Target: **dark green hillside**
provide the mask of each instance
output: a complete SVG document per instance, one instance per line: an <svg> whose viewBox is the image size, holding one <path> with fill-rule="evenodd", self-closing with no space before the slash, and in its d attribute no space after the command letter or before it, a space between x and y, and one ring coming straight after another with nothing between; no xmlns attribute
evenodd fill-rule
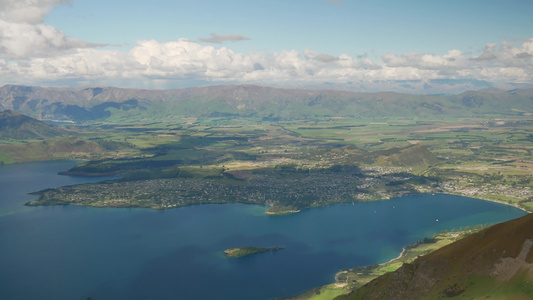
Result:
<svg viewBox="0 0 533 300"><path fill-rule="evenodd" d="M530 214L518 219L499 224L465 238L427 255L420 257L410 264L405 264L396 271L382 276L346 296L341 296L335 299L490 299L533 299L533 215Z"/></svg>
<svg viewBox="0 0 533 300"><path fill-rule="evenodd" d="M318 160L322 158L326 159L335 165L357 165L383 167L402 167L425 170L429 167L439 163L438 158L423 145L412 145L405 147L392 148L387 150L381 150L369 152L358 148L355 146L351 145L337 148L329 148L316 150L306 153L306 158L311 159Z"/></svg>
<svg viewBox="0 0 533 300"><path fill-rule="evenodd" d="M65 130L45 123L19 113L11 110L0 112L0 138L5 138L21 140L34 139L42 139L59 136L65 134Z"/></svg>
<svg viewBox="0 0 533 300"><path fill-rule="evenodd" d="M92 159L104 156L106 157L111 156L118 151L123 151L132 149L128 144L102 140L88 140L77 137L58 137L39 141L8 145L0 144L0 164L9 163L35 161L62 159Z"/></svg>
<svg viewBox="0 0 533 300"><path fill-rule="evenodd" d="M429 166L437 164L439 161L425 146L421 145L414 145L409 147L401 148L394 148L389 150L377 151L372 155L376 158L375 159L374 165L385 166L406 167L410 167L414 168L421 167L426 168Z"/></svg>
<svg viewBox="0 0 533 300"><path fill-rule="evenodd" d="M531 108L533 104L533 89L520 89L522 90L498 91L468 91L458 95L450 96L450 101L453 106L461 108L466 111L471 111L477 114L493 114L498 111L504 115L526 115L532 113Z"/></svg>

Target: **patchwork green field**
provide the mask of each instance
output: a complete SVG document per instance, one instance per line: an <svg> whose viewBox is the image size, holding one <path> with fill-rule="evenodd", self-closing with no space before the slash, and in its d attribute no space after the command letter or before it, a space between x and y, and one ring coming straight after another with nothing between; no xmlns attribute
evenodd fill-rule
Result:
<svg viewBox="0 0 533 300"><path fill-rule="evenodd" d="M141 181L150 180L166 186L168 190L184 181L193 179L200 184L220 185L233 192L223 192L218 189L208 196L201 195L199 190L185 188L182 193L197 200L180 203L164 201L157 203L149 198L132 197L129 203L106 186L108 193L98 198L86 187L68 187L86 195L91 202L61 199L67 192L46 191L33 205L40 205L56 203L101 206L153 207L159 209L201 203L245 202L274 205L273 211L297 211L303 208L341 202L364 201L395 197L406 193L421 192L443 192L468 196L506 203L528 210L533 209L532 176L533 122L525 117L509 119L472 119L422 120L410 118L389 120L337 118L318 118L314 120L269 121L251 118L222 117L218 118L174 118L172 122L156 121L145 123L91 123L65 126L69 132L75 132L76 136L24 141L5 139L0 143L0 157L3 163L38 160L75 158L88 160L63 174L98 176L123 174L120 184L126 189L141 189ZM336 196L331 196L316 191L300 199L292 198L283 200L266 190L267 185L280 184L280 180L290 183L286 189L303 191L315 180L329 184L322 184L324 191L338 185ZM161 194L144 186L144 193ZM254 197L235 196L252 193Z"/></svg>

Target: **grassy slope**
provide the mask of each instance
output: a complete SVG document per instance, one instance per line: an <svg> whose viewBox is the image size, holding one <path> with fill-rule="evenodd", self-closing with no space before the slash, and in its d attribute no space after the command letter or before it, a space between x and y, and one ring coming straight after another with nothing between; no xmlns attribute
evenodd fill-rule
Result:
<svg viewBox="0 0 533 300"><path fill-rule="evenodd" d="M64 135L67 131L62 128L56 126L50 125L14 111L8 110L0 112L0 138L6 139L42 139Z"/></svg>
<svg viewBox="0 0 533 300"><path fill-rule="evenodd" d="M131 150L126 144L114 143L107 141L93 141L76 137L60 137L41 141L30 141L7 145L0 143L0 163L9 163L35 161L53 160L58 159L94 159L100 156L108 157L115 155L122 155L121 152Z"/></svg>
<svg viewBox="0 0 533 300"><path fill-rule="evenodd" d="M509 269L497 267L504 259L508 260L504 265L511 266L512 260L519 261L517 257L521 251L526 240L533 239L533 215L527 215L521 218L498 224L427 255L419 258L410 264L406 264L396 271L385 275L373 281L349 295L340 297L337 299L434 299L445 298L478 299L485 297L490 297L498 299L529 299L533 297L533 251L529 251L521 267L515 272Z"/></svg>

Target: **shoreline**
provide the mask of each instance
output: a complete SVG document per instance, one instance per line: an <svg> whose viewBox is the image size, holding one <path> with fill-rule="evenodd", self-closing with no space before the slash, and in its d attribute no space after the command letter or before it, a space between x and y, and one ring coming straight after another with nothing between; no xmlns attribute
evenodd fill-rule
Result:
<svg viewBox="0 0 533 300"><path fill-rule="evenodd" d="M402 248L402 250L398 256L389 260L385 262L373 265L360 267L361 268L366 268L372 266L383 266L387 264L392 263L396 260L398 260L400 259L407 254L409 246L413 245L412 243L411 245L407 245ZM334 275L335 281L334 283L342 283L337 280L338 276L343 273L348 271L343 270L338 272ZM351 269L347 269L349 270L353 270L354 268ZM355 268L359 268L357 267L356 267Z"/></svg>
<svg viewBox="0 0 533 300"><path fill-rule="evenodd" d="M269 210L273 207L271 206L258 203L238 202L222 202L200 203L194 203L177 205L159 206L137 204L133 205L121 203L112 203L105 205L86 205L83 203L72 202L66 203L39 203L42 197L42 193L51 190L58 189L56 188L50 188L32 192L28 193L34 195L39 195L38 199L23 204L26 206L43 206L66 205L76 205L84 207L97 207L120 208L150 208L156 210L164 210L197 205L216 204L228 204L232 203L258 205L269 207L271 207L264 212L264 215L273 216L279 216L299 213L303 210L314 208L326 207L332 205L342 205L352 203L362 203L380 201L384 201L398 199L406 195L425 195L432 194L430 195L440 194L451 195L463 197L496 203L516 208L526 213L531 214L533 212L525 208L520 206L516 203L510 203L505 201L479 197L480 196L474 197L470 195L465 195L460 193L448 192L421 192L404 194L396 197L379 199L367 201L352 201L332 203L321 206L313 206L302 209L297 209L277 211L273 212ZM86 176L90 178L92 176Z"/></svg>
<svg viewBox="0 0 533 300"><path fill-rule="evenodd" d="M446 194L455 195L465 197L487 201L495 203L497 203L509 206L514 207L523 211L529 214L533 213L533 212L528 210L525 208L518 205L518 204L506 202L501 200L490 199L486 198L469 196L470 195L465 195L458 193L443 193Z"/></svg>
<svg viewBox="0 0 533 300"><path fill-rule="evenodd" d="M293 214L301 212L301 210L291 210L276 212L271 212L267 210L264 214L267 215L286 215Z"/></svg>
<svg viewBox="0 0 533 300"><path fill-rule="evenodd" d="M507 202L499 200L485 198L475 197L459 194L461 193L441 193L444 194L453 195L486 201L500 204L505 205L519 209L529 214L533 213L532 212L522 207L517 204ZM395 261L400 259L407 254L409 245L407 245L402 248L402 250L398 256L387 261L379 264L375 264L375 266L381 266L392 263ZM342 283L337 280L338 276L343 273L348 271L343 270L336 273L334 277L335 279L335 283ZM413 193L416 194L437 194L435 193ZM395 198L390 199L382 199L385 200L391 200ZM365 266L361 268L369 267L370 266ZM382 201L381 199L377 201Z"/></svg>

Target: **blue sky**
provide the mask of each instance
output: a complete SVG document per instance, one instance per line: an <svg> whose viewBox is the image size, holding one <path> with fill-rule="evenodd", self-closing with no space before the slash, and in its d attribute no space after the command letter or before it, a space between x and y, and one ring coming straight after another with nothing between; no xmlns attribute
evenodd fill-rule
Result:
<svg viewBox="0 0 533 300"><path fill-rule="evenodd" d="M491 86L504 88L532 85L533 79L533 1L505 1L483 0L459 1L424 1L272 0L266 1L216 0L129 0L0 0L0 75L4 83L71 86L98 85L157 88L176 88L204 84L247 83L281 86L322 87L367 91L392 90L411 92L455 92L466 89Z"/></svg>
<svg viewBox="0 0 533 300"><path fill-rule="evenodd" d="M61 29L71 36L94 43L115 44L132 44L137 40L155 39L162 42L184 38L195 40L212 34L240 34L250 38L245 42L232 44L231 48L239 52L297 50L312 49L332 55L346 53L354 56L374 53L379 56L388 53L421 52L435 54L445 54L448 50L457 49L479 53L487 43L499 43L506 40L530 38L533 34L533 2L529 1L376 1L337 1L338 6L327 0L259 1L231 1L185 0L171 1L155 0L149 1L77 0L70 4L58 7L47 16L46 23Z"/></svg>

